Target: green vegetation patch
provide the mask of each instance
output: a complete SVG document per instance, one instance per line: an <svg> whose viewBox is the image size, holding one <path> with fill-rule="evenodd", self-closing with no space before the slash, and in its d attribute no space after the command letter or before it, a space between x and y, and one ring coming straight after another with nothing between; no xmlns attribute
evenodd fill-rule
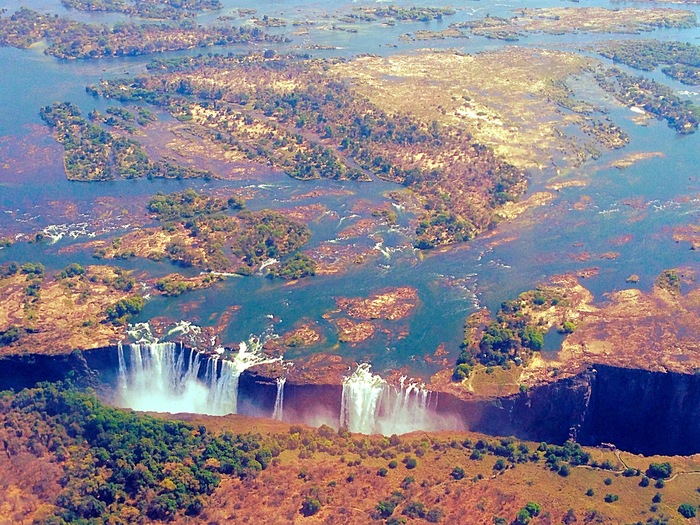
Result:
<svg viewBox="0 0 700 525"><path fill-rule="evenodd" d="M188 19L168 24L142 24L118 22L112 26L88 24L53 15L40 13L22 6L18 11L9 16L0 17L0 46L26 48L45 39L49 44L44 52L55 57L68 59L134 56L187 49L194 47L204 47L257 42L271 42L284 41L284 37L267 35L258 28L225 26L221 25L201 26Z"/></svg>
<svg viewBox="0 0 700 525"><path fill-rule="evenodd" d="M54 136L64 149L64 167L69 180L96 181L112 180L118 177L130 179L139 177L158 178L172 178L211 177L211 172L176 165L164 160L154 162L149 159L141 144L134 140L112 134L96 124L92 124L82 116L78 107L69 102L57 103L41 109L40 116L54 132Z"/></svg>
<svg viewBox="0 0 700 525"><path fill-rule="evenodd" d="M683 42L664 42L653 39L605 42L596 48L599 54L615 61L640 70L651 71L663 64L662 71L667 75L685 84L700 85L700 46Z"/></svg>
<svg viewBox="0 0 700 525"><path fill-rule="evenodd" d="M9 446L14 450L21 438L37 455L51 451L66 473L61 480L62 490L54 503L57 507L54 518L49 518L45 523L82 523L171 520L177 515L197 516L204 509L204 500L218 485L222 475L251 476L269 465L274 452L260 435L209 434L203 426L197 428L182 422L164 420L112 408L102 404L91 391L83 392L66 385L43 383L33 389L3 396L0 400L0 415L8 436Z"/></svg>

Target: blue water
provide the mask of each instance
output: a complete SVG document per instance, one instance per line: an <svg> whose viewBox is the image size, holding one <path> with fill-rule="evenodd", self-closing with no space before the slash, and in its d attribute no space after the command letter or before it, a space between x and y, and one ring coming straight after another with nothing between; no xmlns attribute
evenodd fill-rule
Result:
<svg viewBox="0 0 700 525"><path fill-rule="evenodd" d="M683 266L698 267L698 253L672 240L672 227L696 223L700 217L700 134L680 137L659 120L644 128L631 122L632 112L609 105L610 117L631 136L630 146L558 176L551 169L532 173L532 191L540 190L550 181L585 180L586 186L563 188L551 204L525 213L519 220L501 224L495 234L445 252L421 255L407 247L410 214L400 214L399 232L378 231L385 247L404 248L352 268L342 276L317 276L292 285L262 277L230 278L209 290L193 292L177 298L152 298L139 319L161 316L187 318L204 325L215 325L229 305L240 306L221 336L231 344L271 327L280 334L307 320L316 321L328 339L313 349L289 351L291 357L322 351L373 362L376 372L405 366L414 374L430 374L441 367L423 360L443 343L451 364L457 356L464 318L480 306L492 308L554 275L596 267L597 274L582 281L601 301L605 293L631 286L624 281L632 273L640 275L639 289L649 290L656 275L665 268ZM115 104L85 95L84 86L105 78L142 72L150 58L62 61L43 55L41 47L28 50L0 49L3 76L0 87L0 236L18 233L31 234L53 224L88 222L94 231L128 231L129 215L142 213L145 202L153 193L176 191L190 186L202 192L261 185L248 208L285 207L306 203L291 198L315 189L348 188L354 196L323 197L321 202L340 217L350 216L353 203L361 198L376 207L388 201L383 194L397 186L376 181L371 183L300 182L274 172L242 181L118 181L96 184L72 183L64 178L61 150L37 116L40 107L60 99L76 103L84 113ZM562 6L559 1L497 3L484 1L462 3L456 16L426 23L398 23L393 27L357 24L358 34L310 29L308 35L293 38L288 48L295 50L312 44L339 45L339 51L313 51L314 56L352 56L363 53L389 54L427 47L447 47L470 53L505 47L507 43L478 38L423 42L401 42L400 35L420 29L438 30L485 13L509 17L511 7ZM407 285L417 288L419 303L409 320L385 324L391 335L379 334L373 341L354 346L338 343L334 328L322 315L336 308L336 297L363 297L387 287ZM66 251L87 238L64 238L55 244L21 242L0 251L0 260L39 261L56 270L72 262L93 263L89 250ZM324 11L324 3L288 0L260 3L251 1L242 3L226 1L222 12L200 16L203 23L241 7L255 7L259 13L291 19L318 19ZM532 35L516 45L575 49L610 35ZM337 217L312 222L310 247L335 238L350 219L341 226ZM113 263L154 277L183 269L164 263L132 260ZM664 156L642 161L622 171L604 167L616 159L636 151L658 151ZM662 30L640 36L698 42L699 29ZM67 14L56 0L31 5L33 9ZM68 13L82 20L109 22L119 18L110 15ZM677 90L700 91L673 82L658 71L647 74ZM125 213L105 214L104 199L112 199L114 208ZM624 4L596 1L585 4L622 8ZM350 241L373 247L377 239L361 238ZM333 5L338 10L374 1ZM584 198L588 205L581 211L573 206ZM599 257L606 252L617 252L615 260ZM277 31L289 35L296 29L290 25ZM11 11L22 3L10 1L4 5ZM75 203L75 212L66 213L65 203ZM403 339L395 335L404 328L410 334ZM631 238L625 244L614 242L623 236ZM45 157L33 158L39 149ZM430 2L436 7L450 2ZM700 14L700 6L689 7ZM698 94L689 96L700 103Z"/></svg>

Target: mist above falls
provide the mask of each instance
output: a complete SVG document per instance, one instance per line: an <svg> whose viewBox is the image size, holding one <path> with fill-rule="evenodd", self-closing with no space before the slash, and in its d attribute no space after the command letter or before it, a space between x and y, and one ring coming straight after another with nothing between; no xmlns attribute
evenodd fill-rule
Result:
<svg viewBox="0 0 700 525"><path fill-rule="evenodd" d="M238 351L225 359L217 355L206 355L169 342L140 343L118 347L119 368L118 373L118 386L116 404L139 411L166 412L172 413L187 412L214 415L238 414L238 386L240 375L250 367L279 360L266 357L262 352L262 343L257 339L252 338L247 342L241 342Z"/></svg>
<svg viewBox="0 0 700 525"><path fill-rule="evenodd" d="M253 366L280 360L267 357L263 354L261 341L252 337L248 342L241 343L238 350L225 358L217 354L204 354L171 342L145 342L118 347L118 372L115 404L136 410L149 412L196 413L211 415L239 414L239 381L242 373ZM436 414L437 394L427 390L420 384L402 379L399 385L391 385L378 375L372 374L370 364L362 364L343 381L340 403L329 417L335 428L343 427L353 432L364 433L398 434L418 430L434 430L462 427ZM263 392L258 392L260 399L257 407L251 407L255 402L255 394L244 412L292 422L315 423L315 418L298 417L300 407L292 400L285 406L285 377L277 378L274 406L263 408ZM314 405L302 407L306 413L314 413Z"/></svg>

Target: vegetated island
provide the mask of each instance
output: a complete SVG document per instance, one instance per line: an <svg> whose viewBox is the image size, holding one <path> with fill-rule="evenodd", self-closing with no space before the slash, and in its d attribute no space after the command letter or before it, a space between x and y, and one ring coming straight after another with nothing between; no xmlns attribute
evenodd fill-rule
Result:
<svg viewBox="0 0 700 525"><path fill-rule="evenodd" d="M598 156L605 150L624 146L630 138L602 112L597 103L576 95L573 88L580 82L594 82L588 73L593 62L579 55L557 51L512 47L506 50L469 55L451 51L424 51L408 54L395 54L387 57L367 56L334 66L343 78L347 78L355 89L385 111L395 111L409 114L425 122L437 121L441 126L467 130L479 142L488 145L509 162L522 168L539 168L550 163L563 168L577 166L587 159Z"/></svg>
<svg viewBox="0 0 700 525"><path fill-rule="evenodd" d="M640 70L651 71L662 65L661 71L668 76L688 85L700 85L700 46L682 42L666 42L650 39L648 40L613 41L598 44L594 49L600 54L615 61Z"/></svg>
<svg viewBox="0 0 700 525"><path fill-rule="evenodd" d="M221 9L223 4L218 0L111 0L61 0L61 4L68 9L74 9L87 12L107 12L120 13L131 16L154 19L176 19L194 17L203 12Z"/></svg>
<svg viewBox="0 0 700 525"><path fill-rule="evenodd" d="M0 17L0 46L24 48L45 40L48 44L44 52L57 58L74 59L133 56L203 47L220 46L253 42L283 42L284 37L265 34L260 28L238 27L219 25L200 26L188 18L177 23L143 24L117 22L112 26L88 24L55 15L43 14L23 7L12 15Z"/></svg>
<svg viewBox="0 0 700 525"><path fill-rule="evenodd" d="M495 209L522 194L526 186L525 173L497 156L489 148L477 143L463 130L423 121L404 114L384 111L355 91L331 70L332 62L291 57L280 57L268 52L262 56L226 57L220 56L187 58L152 63L149 74L132 79L110 81L88 88L91 92L126 102L147 102L167 110L181 121L193 124L225 149L284 171L291 176L303 180L319 178L369 180L374 176L406 186L420 196L424 208L416 232L416 247L428 248L470 239L493 223Z"/></svg>
<svg viewBox="0 0 700 525"><path fill-rule="evenodd" d="M603 448L585 448L571 441L561 445L523 441L512 438L492 438L474 433L410 434L402 436L359 436L323 425L318 429L235 416L215 418L203 416L155 417L109 407L100 402L91 391L60 383L46 383L15 393L5 391L0 399L0 435L5 450L0 459L3 514L11 514L14 521L65 523L80 521L185 523L236 520L275 524L314 520L339 521L350 524L450 523L462 521L466 511L472 524L581 523L635 523L653 525L684 523L698 512L694 476L700 468L695 458L646 458Z"/></svg>
<svg viewBox="0 0 700 525"><path fill-rule="evenodd" d="M211 172L187 167L165 160L151 161L140 143L136 140L108 132L98 125L91 123L82 116L78 107L68 102L58 103L40 109L40 116L54 132L54 137L64 148L64 169L69 180L84 181L97 181L112 180L118 177L129 179L142 177L153 178L212 178ZM104 121L115 125L119 123L113 116ZM99 118L100 114L93 114L95 119Z"/></svg>
<svg viewBox="0 0 700 525"><path fill-rule="evenodd" d="M449 26L458 29L468 29L472 34L500 40L516 41L530 33L543 33L560 35L570 33L628 33L635 34L660 28L685 28L694 27L697 22L696 15L692 11L667 8L642 9L630 8L612 10L598 7L576 8L525 8L515 9L516 16L511 18L493 17L489 16L478 20L455 23Z"/></svg>
<svg viewBox="0 0 700 525"><path fill-rule="evenodd" d="M451 378L472 395L503 395L539 384L558 380L578 374L589 366L600 364L635 369L692 374L700 369L700 361L696 353L697 341L687 335L699 318L698 297L700 293L691 270L671 269L660 273L651 292L646 294L633 287L610 294L606 303L599 305L594 304L592 295L571 275L552 278L550 282L511 300L503 302L495 316L484 310L471 315L466 322L462 351ZM544 352L545 337L549 337L557 331L561 339L560 348ZM635 283L640 279L633 275L627 282ZM449 391L459 393L460 388Z"/></svg>
<svg viewBox="0 0 700 525"><path fill-rule="evenodd" d="M315 274L315 262L298 250L310 239L310 232L307 226L273 210L245 211L243 201L234 197L225 200L200 195L191 189L166 195L158 194L149 201L148 209L161 226L144 227L110 241L97 240L89 243L95 257L102 259L122 259L134 257L144 257L157 261L167 259L181 266L216 272L234 272L244 275L249 275L260 269L264 263L276 263L268 269L270 277L276 276L288 279L296 279ZM236 215L226 214L227 209L235 211Z"/></svg>

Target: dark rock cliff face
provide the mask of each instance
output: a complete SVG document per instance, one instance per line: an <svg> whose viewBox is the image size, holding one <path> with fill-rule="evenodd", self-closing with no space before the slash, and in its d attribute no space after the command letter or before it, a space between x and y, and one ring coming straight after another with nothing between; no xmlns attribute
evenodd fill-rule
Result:
<svg viewBox="0 0 700 525"><path fill-rule="evenodd" d="M700 375L652 372L643 370L597 365L592 369L575 377L536 387L520 394L501 398L476 398L464 400L442 393L437 394L436 413L449 416L461 427L491 435L512 435L522 439L561 443L572 437L585 446L611 442L621 449L640 454L686 455L700 452ZM118 360L116 348L112 347L62 356L27 355L0 359L0 389L19 389L32 386L37 382L70 379L77 384L94 386L107 400L117 382ZM284 389L285 420L318 425L323 424L338 425L343 385L308 385L287 382ZM271 416L278 388L276 382L249 369L241 375L239 385L239 413L251 415Z"/></svg>
<svg viewBox="0 0 700 525"><path fill-rule="evenodd" d="M584 416L590 391L590 376L586 373L576 377L533 388L521 394L499 398L476 399L465 401L442 393L438 399L438 412L459 413L467 427L471 430L493 435L512 435L522 439L560 443L576 436Z"/></svg>
<svg viewBox="0 0 700 525"><path fill-rule="evenodd" d="M51 382L69 380L80 386L91 386L97 381L93 369L88 365L81 352L74 352L67 355L53 356L28 354L28 355L13 356L0 358L0 390L20 390L34 385L38 382L45 381Z"/></svg>
<svg viewBox="0 0 700 525"><path fill-rule="evenodd" d="M591 445L603 442L615 444L620 449L643 454L685 455L700 452L700 375L652 372L644 370L620 368L602 365L595 365L596 372L593 377L591 398L579 436L580 443Z"/></svg>

